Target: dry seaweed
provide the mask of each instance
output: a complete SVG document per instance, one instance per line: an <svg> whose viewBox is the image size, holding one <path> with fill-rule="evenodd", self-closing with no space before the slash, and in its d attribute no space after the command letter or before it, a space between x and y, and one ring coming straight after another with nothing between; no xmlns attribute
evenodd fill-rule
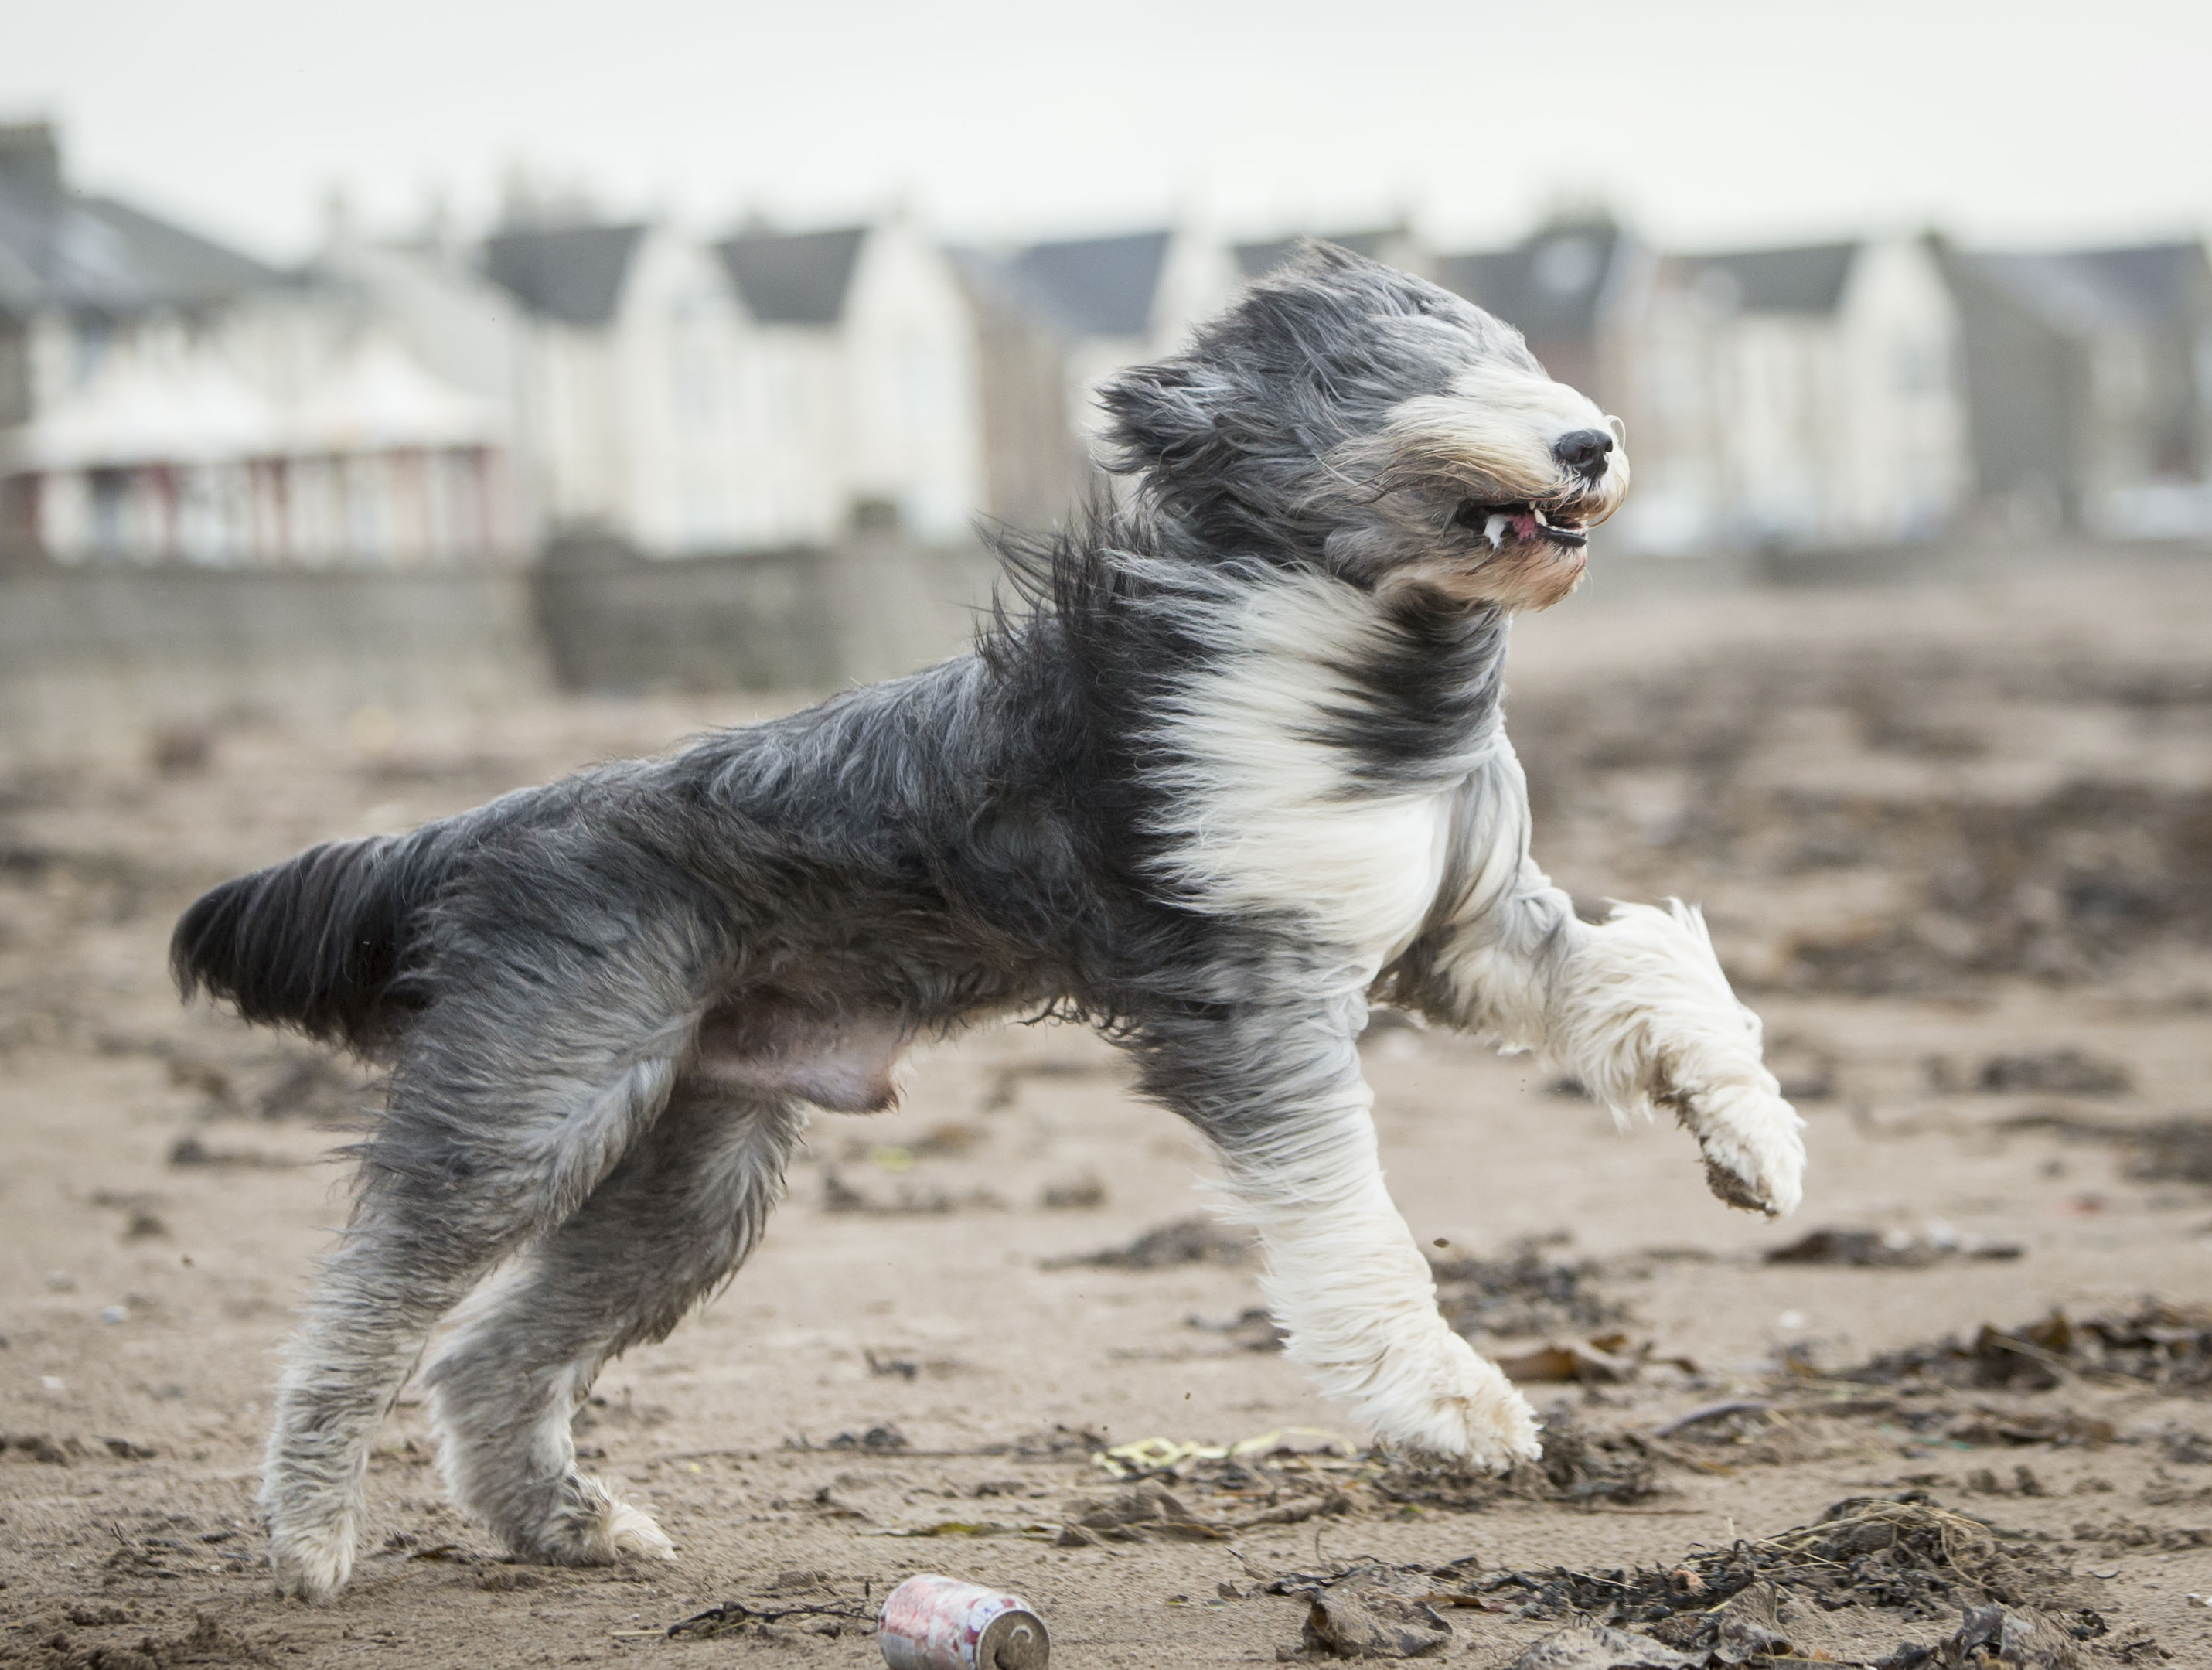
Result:
<svg viewBox="0 0 2212 1670"><path fill-rule="evenodd" d="M1394 1457L1368 1480L1372 1489L1388 1502L1419 1508L1464 1511L1484 1508L1503 1497L1583 1504L1635 1503L1659 1494L1656 1475L1661 1452L1640 1434L1596 1432L1578 1425L1563 1408L1547 1415L1542 1429L1543 1455L1537 1461L1520 1463L1503 1477L1458 1465Z"/></svg>
<svg viewBox="0 0 2212 1670"><path fill-rule="evenodd" d="M2021 1258L2024 1248L2014 1243L1986 1242L1958 1235L1946 1225L1930 1225L1917 1234L1899 1230L1883 1231L1830 1228L1815 1229L1784 1245L1766 1250L1763 1256L1765 1263L1816 1265L1880 1268L1920 1268L1955 1258L2001 1260Z"/></svg>
<svg viewBox="0 0 2212 1670"><path fill-rule="evenodd" d="M2081 1118L2062 1110L2031 1112L2002 1122L2000 1130L2048 1130L2070 1139L2112 1144L2130 1150L2124 1175L2136 1181L2212 1184L2212 1116L2182 1115L2141 1125Z"/></svg>
<svg viewBox="0 0 2212 1670"><path fill-rule="evenodd" d="M1628 1307L1596 1291L1594 1283L1601 1270L1594 1261L1565 1262L1545 1259L1534 1247L1523 1247L1510 1258L1492 1260L1471 1258L1433 1262L1440 1308L1455 1330L1468 1337L1546 1334L1595 1329L1626 1318Z"/></svg>
<svg viewBox="0 0 2212 1670"><path fill-rule="evenodd" d="M1516 1615L1543 1618L1583 1616L1611 1624L1653 1624L1686 1614L1704 1614L1755 1584L1770 1584L1832 1611L1856 1605L1896 1610L1923 1618L1949 1615L1960 1606L1989 1604L2080 1608L2084 1601L2070 1570L2017 1533L2001 1533L1984 1521L1944 1509L1921 1491L1893 1497L1862 1497L1838 1502L1816 1523L1721 1549L1696 1549L1669 1566L1579 1571L1559 1566L1546 1570L1496 1572L1476 1577L1468 1588L1476 1596L1517 1603ZM2073 1619L2084 1632L2100 1632L2103 1621L2092 1612L2076 1611ZM1462 1567L1437 1568L1439 1578L1462 1578Z"/></svg>
<svg viewBox="0 0 2212 1670"><path fill-rule="evenodd" d="M2171 1304L2154 1298L2131 1315L2094 1316L2076 1321L2057 1310L2041 1321L2004 1331L1985 1324L1969 1343L1954 1337L1885 1354L1832 1377L1863 1384L2043 1391L2061 1384L2069 1374L2120 1378L2154 1384L2169 1391L2203 1394L2212 1390L2212 1309Z"/></svg>
<svg viewBox="0 0 2212 1670"><path fill-rule="evenodd" d="M1305 1655L1341 1658L1413 1658L1441 1655L1453 1637L1450 1626L1419 1594L1397 1593L1394 1585L1401 1580L1383 1568L1370 1568L1313 1590L1302 1631L1301 1649Z"/></svg>
<svg viewBox="0 0 2212 1670"><path fill-rule="evenodd" d="M1196 1217L1176 1221L1147 1232L1124 1247L1043 1260L1042 1268L1099 1267L1151 1270L1200 1262L1234 1266L1249 1262L1255 1250L1250 1235L1228 1231L1207 1218Z"/></svg>

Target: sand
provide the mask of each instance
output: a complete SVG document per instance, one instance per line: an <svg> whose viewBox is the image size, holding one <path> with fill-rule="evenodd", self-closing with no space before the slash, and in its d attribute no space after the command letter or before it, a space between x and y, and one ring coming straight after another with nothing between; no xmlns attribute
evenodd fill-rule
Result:
<svg viewBox="0 0 2212 1670"><path fill-rule="evenodd" d="M2212 963L2204 937L2212 758L2212 570L2153 564L1863 591L1592 594L1523 628L1515 655L1513 726L1540 804L1538 852L1578 897L1698 898L1810 1120L1807 1205L1781 1225L1728 1212L1705 1193L1688 1139L1659 1126L1622 1133L1546 1066L1405 1026L1377 1027L1365 1047L1393 1192L1437 1255L1562 1262L1621 1320L1552 1334L1620 1333L1647 1364L1625 1382L1528 1388L1589 1432L1632 1435L1731 1396L1781 1403L1660 1442L1651 1493L1622 1503L1510 1494L1466 1511L1389 1500L1344 1420L1237 1318L1258 1300L1251 1266L1209 1260L1146 1270L1063 1263L1199 1212L1208 1159L1176 1119L1133 1098L1110 1048L1059 1025L984 1030L915 1060L897 1114L820 1119L764 1245L732 1286L664 1343L613 1363L577 1425L591 1464L657 1514L681 1551L676 1566L565 1571L513 1565L445 1503L413 1391L382 1431L368 1480L374 1523L353 1587L324 1609L275 1598L252 1503L274 1357L306 1279L346 1209L337 1125L373 1102L362 1076L301 1044L175 1004L162 964L167 926L198 888L319 839L403 827L577 765L763 711L741 700L554 701L501 713L357 720L321 734L270 714L230 714L137 772L17 774L0 783L0 1663L532 1664L878 1661L865 1631L824 1615L690 1641L647 1633L725 1601L862 1605L917 1570L1007 1586L1036 1605L1066 1666L1267 1663L1298 1642L1303 1600L1257 1592L1259 1576L1356 1558L1528 1569L1647 1564L1808 1522L1839 1498L1920 1488L2072 1565L2130 1662L2212 1663L2212 1405L2179 1387L2069 1373L2055 1388L1850 1393L1826 1376L1883 1351L1999 1325L2212 1300L2212 1186L2140 1171L2140 1150L2098 1135L2212 1109ZM1296 1427L1342 1435L1344 1456L1293 1460L1240 1495L1201 1463L1168 1486L1207 1526L1336 1489L1332 1512L1222 1537L1060 1544L1119 1486L1085 1447L1156 1437L1219 1444ZM1882 1268L1767 1263L1760 1255L1820 1226L2020 1251ZM1866 1605L1792 1613L1802 1643L1865 1657L1950 1625ZM1986 1062L2065 1048L2122 1071L2119 1091L1978 1088ZM1503 1667L1553 1621L1459 1609L1449 1657ZM2109 1442L2008 1442L1996 1428L2063 1412Z"/></svg>

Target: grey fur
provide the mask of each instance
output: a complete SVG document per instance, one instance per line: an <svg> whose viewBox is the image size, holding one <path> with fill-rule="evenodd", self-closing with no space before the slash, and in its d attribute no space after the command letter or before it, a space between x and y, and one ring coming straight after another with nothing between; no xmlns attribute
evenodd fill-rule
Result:
<svg viewBox="0 0 2212 1670"><path fill-rule="evenodd" d="M1518 480L1398 422L1411 401L1446 398L1471 367L1541 375L1515 333L1441 289L1324 246L1291 273L1256 288L1176 359L1124 374L1108 392L1116 466L1136 479L1127 507L1096 509L1055 541L1008 550L1016 597L970 655L656 759L601 767L390 841L325 848L214 891L180 922L174 952L181 981L391 1063L389 1107L361 1149L357 1203L344 1242L323 1270L283 1382L263 1490L281 1587L320 1599L345 1581L368 1441L439 1321L504 1260L514 1267L455 1333L428 1373L453 1490L520 1554L560 1562L604 1561L626 1551L605 1490L577 1474L564 1418L608 1357L665 1333L744 1260L772 1205L805 1104L857 1110L886 1105L897 1049L986 1016L1054 1011L1095 1022L1131 1050L1144 1088L1212 1136L1252 1211L1292 1207L1373 1168L1355 1049L1370 984L1455 1023L1468 1008L1433 973L1449 904L1389 969L1359 969L1293 907L1224 914L1165 878L1179 786L1175 703L1228 653L1218 624L1257 588L1314 575L1373 605L1361 651L1329 668L1346 692L1304 742L1341 762L1348 795L1457 792L1462 835L1439 900L1465 895L1503 744L1497 707L1507 616L1578 541L1501 540L1496 518L1609 510L1625 478L1565 468Z"/></svg>

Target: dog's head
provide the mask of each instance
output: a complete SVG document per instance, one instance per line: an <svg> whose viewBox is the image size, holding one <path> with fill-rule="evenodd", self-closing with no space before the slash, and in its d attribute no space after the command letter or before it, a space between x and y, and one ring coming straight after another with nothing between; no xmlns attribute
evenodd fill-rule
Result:
<svg viewBox="0 0 2212 1670"><path fill-rule="evenodd" d="M1328 245L1310 245L1291 271L1257 284L1176 357L1125 373L1105 389L1114 470L1137 476L1146 497L1218 552L1311 562L1376 588L1420 586L1463 602L1537 609L1562 599L1583 577L1587 529L1618 508L1629 483L1621 428L1579 392L1550 380L1512 329L1437 286Z"/></svg>

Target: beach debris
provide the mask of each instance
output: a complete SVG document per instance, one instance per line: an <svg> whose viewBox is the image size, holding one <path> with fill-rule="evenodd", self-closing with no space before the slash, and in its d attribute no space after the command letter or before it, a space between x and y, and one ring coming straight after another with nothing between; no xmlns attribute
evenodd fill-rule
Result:
<svg viewBox="0 0 2212 1670"><path fill-rule="evenodd" d="M1091 1506L1074 1522L1083 1529L1098 1533L1097 1539L1109 1541L1138 1541L1150 1534L1174 1540L1206 1541L1225 1539L1230 1532L1224 1526L1202 1521L1178 1497L1157 1480L1148 1480Z"/></svg>
<svg viewBox="0 0 2212 1670"><path fill-rule="evenodd" d="M1358 1575L1322 1587L1313 1593L1302 1631L1301 1649L1305 1655L1341 1658L1407 1659L1443 1654L1452 1637L1451 1626L1420 1597L1394 1593L1380 1573Z"/></svg>
<svg viewBox="0 0 2212 1670"><path fill-rule="evenodd" d="M698 1640L728 1635L769 1635L780 1625L790 1625L793 1631L835 1638L848 1632L872 1633L877 1625L876 1607L864 1600L804 1600L750 1601L731 1600L666 1625L611 1631L613 1639L639 1641L651 1639ZM770 1588L779 1590L787 1588L787 1574Z"/></svg>
<svg viewBox="0 0 2212 1670"><path fill-rule="evenodd" d="M1479 1509L1504 1497L1577 1503L1630 1503L1656 1496L1659 1454L1641 1434L1598 1432L1579 1426L1563 1406L1546 1412L1540 1427L1543 1453L1538 1461L1520 1463L1504 1477L1459 1465L1394 1457L1367 1482L1385 1500L1412 1507L1457 1511Z"/></svg>
<svg viewBox="0 0 2212 1670"><path fill-rule="evenodd" d="M934 1574L921 1574L906 1579L885 1598L877 1624L877 1640L889 1670L1048 1670L1050 1639L1044 1623L1028 1602L1018 1595Z"/></svg>
<svg viewBox="0 0 2212 1670"><path fill-rule="evenodd" d="M1247 1264L1255 1254L1251 1234L1227 1230L1206 1217L1191 1217L1147 1231L1124 1247L1043 1260L1042 1268L1095 1267L1152 1270L1201 1262L1231 1266Z"/></svg>
<svg viewBox="0 0 2212 1670"><path fill-rule="evenodd" d="M1279 1647L1278 1661L1425 1657L1442 1653L1451 1640L1451 1628L1431 1606L1433 1585L1420 1565L1395 1566L1369 1557L1323 1571L1283 1572L1261 1583L1256 1592L1305 1599L1309 1604L1298 1648Z"/></svg>
<svg viewBox="0 0 2212 1670"><path fill-rule="evenodd" d="M842 1431L827 1442L823 1448L831 1450L858 1450L878 1454L904 1451L912 1448L908 1441L894 1425L884 1424L867 1428L863 1432Z"/></svg>
<svg viewBox="0 0 2212 1670"><path fill-rule="evenodd" d="M1756 1398L1730 1398L1700 1406L1670 1418L1654 1428L1652 1436L1658 1438L1670 1437L1711 1422L1725 1420L1741 1416L1764 1416L1774 1407L1769 1400Z"/></svg>
<svg viewBox="0 0 2212 1670"><path fill-rule="evenodd" d="M2108 1143L2130 1151L2124 1174L2134 1181L2212 1184L2212 1115L2181 1115L2147 1123L2129 1123L2081 1117L2062 1110L2033 1111L2003 1120L1998 1128L2004 1131L2048 1130L2073 1139Z"/></svg>
<svg viewBox="0 0 2212 1670"><path fill-rule="evenodd" d="M2133 1089L2132 1077L2124 1064L2068 1046L2045 1051L1995 1054L1984 1060L1973 1077L1972 1089L1991 1094L2033 1092L2062 1095L2104 1096L2125 1094Z"/></svg>
<svg viewBox="0 0 2212 1670"><path fill-rule="evenodd" d="M1768 1249L1763 1255L1765 1263L1838 1266L1876 1268L1921 1268L1956 1258L2002 1260L2021 1258L2024 1249L2016 1243L1990 1241L1963 1235L1947 1224L1931 1221L1917 1233L1899 1229L1875 1230L1826 1227L1815 1229L1782 1246Z"/></svg>
<svg viewBox="0 0 2212 1670"><path fill-rule="evenodd" d="M185 1134L171 1145L167 1163L174 1168L222 1168L247 1169L280 1169L293 1167L294 1161L251 1150L224 1150L211 1148L195 1135Z"/></svg>
<svg viewBox="0 0 2212 1670"><path fill-rule="evenodd" d="M1344 1436L1317 1428L1294 1427L1275 1430L1224 1445L1210 1445L1155 1436L1099 1449L1091 1456L1093 1463L1115 1479L1188 1476L1195 1464L1224 1463L1250 1467L1289 1458L1333 1458L1349 1462L1359 1455L1359 1446Z"/></svg>
<svg viewBox="0 0 2212 1670"><path fill-rule="evenodd" d="M1557 1632L1530 1644L1513 1663L1510 1670L1699 1670L1710 1661L1710 1655L1691 1655L1669 1648L1649 1637L1601 1625L1586 1624Z"/></svg>
<svg viewBox="0 0 2212 1670"><path fill-rule="evenodd" d="M1188 1327L1218 1335L1238 1349L1258 1352L1273 1352L1282 1351L1288 1338L1266 1307L1250 1307L1228 1321L1216 1322L1194 1315L1187 1319Z"/></svg>
<svg viewBox="0 0 2212 1670"><path fill-rule="evenodd" d="M957 1202L941 1189L921 1188L910 1183L901 1183L893 1199L884 1201L845 1181L836 1170L830 1168L823 1175L823 1209L827 1212L884 1216L930 1216L951 1214L963 1205L990 1209L1001 1204L984 1191Z"/></svg>
<svg viewBox="0 0 2212 1670"><path fill-rule="evenodd" d="M921 1364L915 1360L887 1353L880 1354L872 1347L863 1347L863 1357L872 1375L881 1376L896 1376L911 1382L918 1378Z"/></svg>
<svg viewBox="0 0 2212 1670"><path fill-rule="evenodd" d="M1936 1343L1886 1353L1830 1377L1855 1383L2040 1391L2052 1389L2074 1374L2135 1380L2182 1392L2212 1393L2212 1307L2179 1305L2150 1298L2135 1312L2072 1320L2061 1309L2039 1321L2005 1331L1985 1324L1968 1343L1952 1336Z"/></svg>
<svg viewBox="0 0 2212 1670"><path fill-rule="evenodd" d="M2212 1437L2202 1432L2177 1427L2169 1429L2159 1436L2160 1451L2168 1461L2191 1466L2212 1465Z"/></svg>
<svg viewBox="0 0 2212 1670"><path fill-rule="evenodd" d="M1049 1211L1075 1211L1093 1210L1104 1205L1108 1193L1103 1181L1094 1175L1087 1175L1047 1186L1040 1192L1039 1203L1042 1209Z"/></svg>
<svg viewBox="0 0 2212 1670"><path fill-rule="evenodd" d="M1517 1603L1516 1615L1542 1618L1582 1616L1611 1625L1658 1626L1681 1615L1701 1616L1758 1583L1808 1601L1830 1611L1856 1605L1901 1611L1921 1618L1947 1616L1963 1605L2070 1609L2067 1626L2088 1636L2104 1628L2070 1570L2030 1540L1937 1505L1923 1491L1892 1497L1858 1497L1838 1502L1816 1522L1722 1549L1696 1549L1668 1564L1603 1570L1507 1570L1459 1578L1470 1594ZM1694 1625L1656 1631L1663 1639ZM1437 1576L1459 1577L1460 1568L1446 1567ZM1773 1626L1771 1611L1752 1620Z"/></svg>
<svg viewBox="0 0 2212 1670"><path fill-rule="evenodd" d="M1008 1536L1048 1541L1062 1536L1063 1527L1039 1521L1008 1521L975 1520L943 1520L919 1525L859 1533L898 1539L922 1539L945 1537L990 1538Z"/></svg>
<svg viewBox="0 0 2212 1670"><path fill-rule="evenodd" d="M1570 1262L1546 1258L1534 1244L1524 1243L1509 1258L1431 1260L1432 1276L1437 1285L1439 1307L1455 1330L1466 1337L1540 1335L1597 1329L1627 1318L1627 1307L1598 1292L1594 1285L1601 1267L1592 1260Z"/></svg>
<svg viewBox="0 0 2212 1670"><path fill-rule="evenodd" d="M2021 1446L2046 1444L2055 1447L2100 1448L2119 1441L2118 1430L2111 1421L2068 1410L2034 1413L1992 1409L1978 1409L1956 1418L1943 1429L1943 1436L1950 1441L1981 1446Z"/></svg>
<svg viewBox="0 0 2212 1670"><path fill-rule="evenodd" d="M1794 1034L1782 1033L1768 1037L1763 1053L1765 1065L1776 1075L1783 1097L1796 1104L1831 1099L1837 1094L1838 1062L1835 1053L1825 1045Z"/></svg>
<svg viewBox="0 0 2212 1670"><path fill-rule="evenodd" d="M1551 1341L1527 1351L1495 1356L1493 1362L1510 1379L1519 1382L1570 1382L1585 1385L1624 1383L1636 1379L1644 1367L1654 1360L1652 1342L1645 1341L1632 1346L1628 1334L1612 1333L1580 1340ZM1655 1359L1696 1374L1696 1365L1688 1358L1676 1357Z"/></svg>

